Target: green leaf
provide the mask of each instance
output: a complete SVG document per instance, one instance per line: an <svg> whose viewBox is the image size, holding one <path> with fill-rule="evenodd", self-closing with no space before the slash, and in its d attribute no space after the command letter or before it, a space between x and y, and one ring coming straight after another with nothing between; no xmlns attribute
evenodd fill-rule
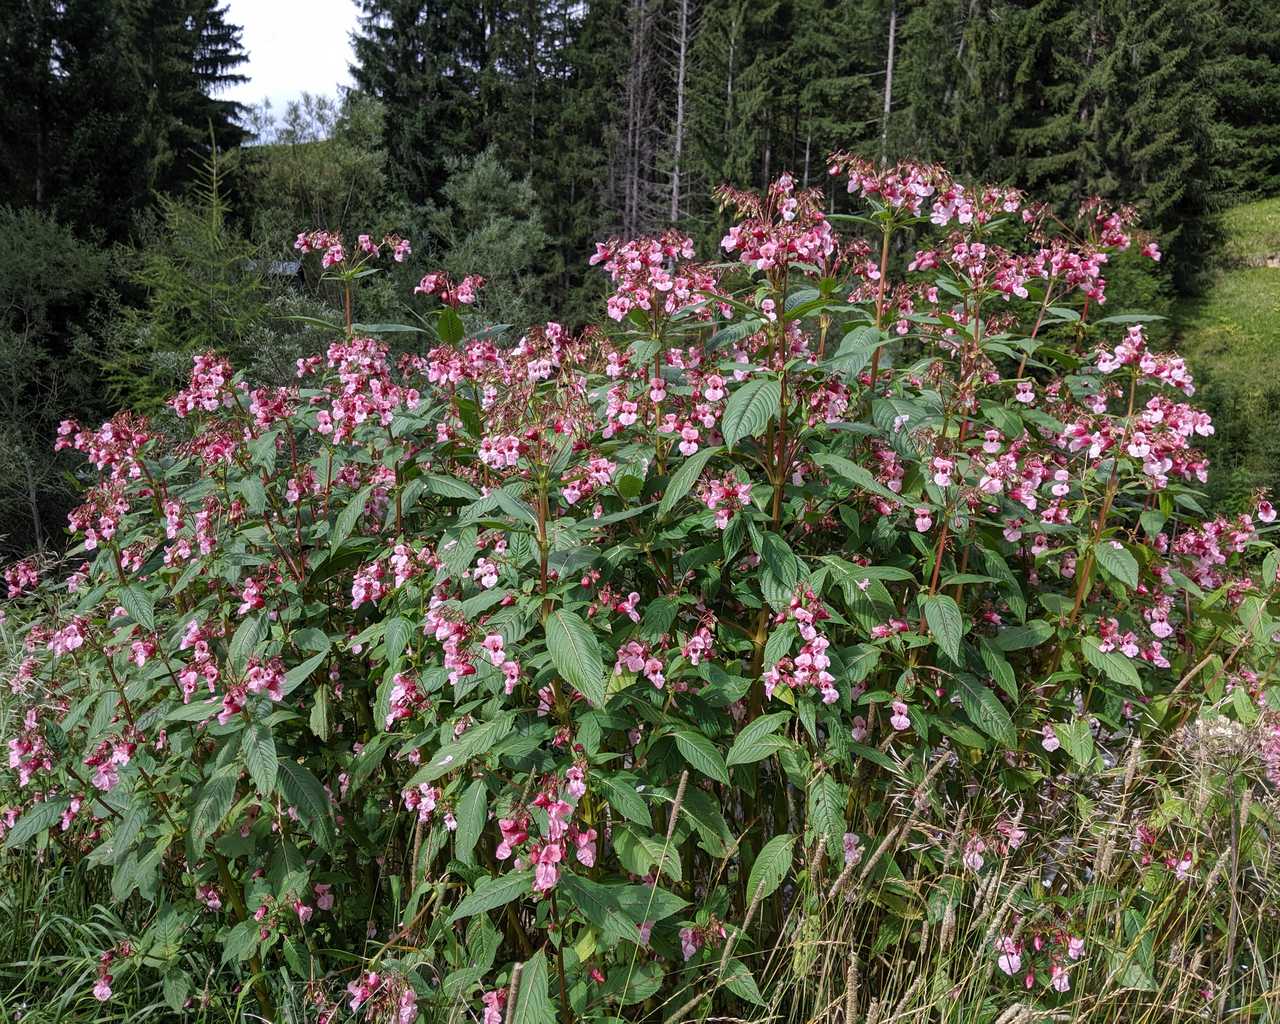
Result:
<svg viewBox="0 0 1280 1024"><path fill-rule="evenodd" d="M1017 741L1016 730L1009 712L990 689L969 675L962 674L956 677L960 687L962 704L968 717L982 732L1009 748L1015 748Z"/></svg>
<svg viewBox="0 0 1280 1024"><path fill-rule="evenodd" d="M404 617L397 616L388 619L385 624L384 637L384 652L387 663L393 665L398 661L406 646L413 629L412 624Z"/></svg>
<svg viewBox="0 0 1280 1024"><path fill-rule="evenodd" d="M676 471L670 476L663 496L658 506L658 516L664 516L690 491L701 475L708 461L723 450L719 446L702 448L684 461Z"/></svg>
<svg viewBox="0 0 1280 1024"><path fill-rule="evenodd" d="M608 947L612 948L622 941L628 941L638 946L643 944L637 924L624 914L618 895L619 891L626 889L627 885L604 885L583 877L566 872L561 874L559 886L572 897L572 906L591 924L600 929Z"/></svg>
<svg viewBox="0 0 1280 1024"><path fill-rule="evenodd" d="M549 994L549 975L546 954L541 949L524 964L512 1018L512 1024L555 1024L557 1017L555 1007Z"/></svg>
<svg viewBox="0 0 1280 1024"><path fill-rule="evenodd" d="M483 832L487 811L487 788L483 780L478 779L473 781L463 794L457 805L457 828L455 834L455 854L463 863L474 864L474 849Z"/></svg>
<svg viewBox="0 0 1280 1024"><path fill-rule="evenodd" d="M778 712L759 716L740 731L730 748L726 761L727 766L755 763L771 755L789 743L786 737L774 735L791 717L790 712Z"/></svg>
<svg viewBox="0 0 1280 1024"><path fill-rule="evenodd" d="M312 674L324 661L328 656L327 652L322 652L315 655L286 672L285 680L281 690L286 695L290 694L309 678Z"/></svg>
<svg viewBox="0 0 1280 1024"><path fill-rule="evenodd" d="M963 614L953 598L947 595L921 596L920 602L923 606L926 622L940 649L956 663L960 663L960 644L964 631Z"/></svg>
<svg viewBox="0 0 1280 1024"><path fill-rule="evenodd" d="M794 588L800 577L800 565L799 561L785 540L776 533L766 531L760 535L759 553L766 566L782 587L790 591Z"/></svg>
<svg viewBox="0 0 1280 1024"><path fill-rule="evenodd" d="M36 835L46 831L60 820L62 814L70 805L70 800L66 798L59 798L44 801L34 805L21 815L5 837L5 849L12 849L23 844Z"/></svg>
<svg viewBox="0 0 1280 1024"><path fill-rule="evenodd" d="M269 625L263 613L255 613L245 618L232 637L228 651L228 659L235 672L243 672L249 658L255 651L259 643L267 637Z"/></svg>
<svg viewBox="0 0 1280 1024"><path fill-rule="evenodd" d="M829 774L824 773L817 778L809 789L808 814L809 822L815 833L825 841L828 853L834 856L840 851L845 827L844 813L846 798L844 788Z"/></svg>
<svg viewBox="0 0 1280 1024"><path fill-rule="evenodd" d="M232 765L222 767L206 781L193 805L188 824L188 842L196 859L202 855L209 838L217 831L234 801L239 766Z"/></svg>
<svg viewBox="0 0 1280 1024"><path fill-rule="evenodd" d="M889 339L876 326L863 324L845 334L836 352L831 358L832 368L850 379L856 376L870 361L872 356L877 349L888 343Z"/></svg>
<svg viewBox="0 0 1280 1024"><path fill-rule="evenodd" d="M330 545L333 550L339 547L350 535L364 511L374 485L370 484L360 489L351 499L338 515L330 537Z"/></svg>
<svg viewBox="0 0 1280 1024"><path fill-rule="evenodd" d="M1001 630L996 636L994 642L998 649L1006 653L1038 646L1051 637L1055 631L1052 624L1044 620L1032 620L1024 625L1016 626Z"/></svg>
<svg viewBox="0 0 1280 1024"><path fill-rule="evenodd" d="M721 420L721 428L727 449L732 450L740 439L757 436L779 412L781 393L780 381L769 377L757 377L748 381L730 395Z"/></svg>
<svg viewBox="0 0 1280 1024"><path fill-rule="evenodd" d="M140 586L135 583L120 589L120 602L132 619L148 633L154 632L155 628L154 615L154 604L149 594Z"/></svg>
<svg viewBox="0 0 1280 1024"><path fill-rule="evenodd" d="M1089 664L1103 672L1115 683L1139 691L1143 688L1141 679L1135 667L1125 655L1117 651L1104 652L1100 648L1100 643L1096 637L1086 636L1081 639L1081 650L1085 659Z"/></svg>
<svg viewBox="0 0 1280 1024"><path fill-rule="evenodd" d="M783 834L773 838L762 847L753 864L749 876L746 890L748 903L768 897L779 887L791 868L793 860L793 851L797 836L790 834Z"/></svg>
<svg viewBox="0 0 1280 1024"><path fill-rule="evenodd" d="M556 669L563 678L573 686L595 707L603 707L606 697L601 652L595 636L588 625L575 613L558 608L548 616L545 626L547 648Z"/></svg>
<svg viewBox="0 0 1280 1024"><path fill-rule="evenodd" d="M598 781L600 788L604 790L607 803L627 819L648 828L652 828L652 816L647 804L637 791L638 781L633 778L625 779L617 779L604 774Z"/></svg>
<svg viewBox="0 0 1280 1024"><path fill-rule="evenodd" d="M462 900L449 918L450 924L469 917L495 909L531 892L533 873L530 869L501 875L481 882L471 893Z"/></svg>
<svg viewBox="0 0 1280 1024"><path fill-rule="evenodd" d="M1068 724L1053 724L1053 730L1062 747L1075 762L1083 767L1087 767L1092 763L1094 754L1094 741L1087 718L1077 718Z"/></svg>
<svg viewBox="0 0 1280 1024"><path fill-rule="evenodd" d="M321 784L307 768L285 757L278 762L278 779L280 791L286 801L297 809L299 817L317 843L325 849L333 849L335 834L335 828L329 801Z"/></svg>
<svg viewBox="0 0 1280 1024"><path fill-rule="evenodd" d="M679 730L674 735L677 748L688 763L704 775L726 785L729 781L727 768L723 759L713 743L706 736L691 730Z"/></svg>
<svg viewBox="0 0 1280 1024"><path fill-rule="evenodd" d="M426 474L423 478L428 491L442 497L474 501L480 500L482 496L474 487L465 481L455 477L450 477L437 474Z"/></svg>
<svg viewBox="0 0 1280 1024"><path fill-rule="evenodd" d="M714 857L719 858L725 855L734 842L734 838L722 813L717 798L697 787L687 787L682 807L683 811L693 823L701 841L702 847Z"/></svg>
<svg viewBox="0 0 1280 1024"><path fill-rule="evenodd" d="M1131 590L1137 588L1139 570L1138 563L1132 554L1122 546L1114 546L1119 543L1105 540L1095 544L1093 549L1097 562L1109 575L1127 586Z"/></svg>
<svg viewBox="0 0 1280 1024"><path fill-rule="evenodd" d="M169 1008L176 1014L181 1013L189 993L190 982L186 973L180 967L167 972L163 977L162 988L164 999Z"/></svg>
<svg viewBox="0 0 1280 1024"><path fill-rule="evenodd" d="M876 494L888 501L898 505L902 500L902 496L894 493L878 481L870 471L842 456L828 453L816 453L813 457L815 462L851 483L861 490Z"/></svg>
<svg viewBox="0 0 1280 1024"><path fill-rule="evenodd" d="M438 334L444 344L452 346L461 341L465 333L465 326L459 314L451 308L445 307L440 310L436 326Z"/></svg>
<svg viewBox="0 0 1280 1024"><path fill-rule="evenodd" d="M275 790L278 769L276 749L271 729L262 722L254 722L243 734L241 749L245 763L259 793L268 798Z"/></svg>
<svg viewBox="0 0 1280 1024"><path fill-rule="evenodd" d="M734 958L726 963L725 967L724 984L726 989L738 997L758 1006L765 1006L765 1001L751 972L742 960Z"/></svg>

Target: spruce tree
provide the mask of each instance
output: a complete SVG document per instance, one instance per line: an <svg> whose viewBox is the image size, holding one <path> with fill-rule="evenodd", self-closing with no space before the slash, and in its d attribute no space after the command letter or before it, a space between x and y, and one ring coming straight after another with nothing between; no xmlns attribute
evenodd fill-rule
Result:
<svg viewBox="0 0 1280 1024"><path fill-rule="evenodd" d="M444 183L448 159L477 155L489 143L490 125L481 85L489 73L488 49L497 6L469 0L360 0L360 21L354 44L356 62L352 70L359 86L382 101L386 112L386 142L394 178L415 202L438 195Z"/></svg>
<svg viewBox="0 0 1280 1024"><path fill-rule="evenodd" d="M1223 0L1219 6L1221 54L1213 76L1220 118L1224 121L1222 159L1227 185L1237 199L1280 194L1280 9L1273 0Z"/></svg>

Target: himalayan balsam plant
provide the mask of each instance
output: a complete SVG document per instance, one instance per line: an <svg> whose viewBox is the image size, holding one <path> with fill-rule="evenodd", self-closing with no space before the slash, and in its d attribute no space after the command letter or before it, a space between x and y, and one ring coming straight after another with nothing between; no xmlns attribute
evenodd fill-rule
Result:
<svg viewBox="0 0 1280 1024"><path fill-rule="evenodd" d="M875 167L838 153L829 166L861 213L826 216L822 194L782 177L762 195L722 189L732 222L720 262L700 262L682 234L601 243L592 259L611 282L600 324L575 333L552 321L511 339L469 325L481 279L427 274L417 290L419 345L395 357L380 327L351 324L286 387L257 387L216 354L201 355L164 428L125 411L96 429L65 422L57 445L80 452L96 475L72 521L70 574L22 563L8 569L8 627L21 643L4 844L87 861L109 878L113 898L148 907L146 927L100 951L91 995L107 1003L125 979L151 978L176 1012L198 996L181 962L183 950L210 946L270 1019L282 992L300 993L309 1019L568 1021L742 1015L777 997L758 979L769 955L816 906L872 897L881 933L849 939L838 963L858 965L923 922L909 907L913 881L956 867L1002 907L979 953L993 983L1051 1010L1107 960L1064 892L1088 879L1063 868L1058 889L1007 893L999 884L1075 782L1119 770L1133 741L1170 735L1198 715L1276 731L1264 691L1273 679L1277 574L1270 502L1235 518L1208 517L1195 498L1209 468L1196 443L1213 432L1182 359L1149 347L1140 317L1104 316L1108 260L1129 246L1160 252L1135 234L1133 211L1086 201L1070 224L1012 189L971 190L934 166ZM1177 893L1204 873L1169 815L1121 838L1112 858ZM410 245L313 231L298 240L345 295ZM915 811L966 799L952 832L912 832ZM928 904L925 932L955 910L946 901ZM1275 781L1280 741L1265 750Z"/></svg>

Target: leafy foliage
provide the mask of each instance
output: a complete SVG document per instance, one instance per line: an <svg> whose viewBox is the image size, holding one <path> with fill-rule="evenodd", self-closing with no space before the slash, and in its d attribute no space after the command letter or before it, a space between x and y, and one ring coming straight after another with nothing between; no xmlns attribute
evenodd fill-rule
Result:
<svg viewBox="0 0 1280 1024"><path fill-rule="evenodd" d="M1194 871L1186 822L1171 808L1155 812L1102 865L1068 842L1036 894L1014 883L1029 830L1053 831L1066 794L1097 784L1137 741L1163 742L1190 720L1269 737L1257 759L1274 773L1280 761L1269 691L1277 628L1275 511L1265 499L1237 520L1206 518L1196 502L1210 420L1184 400L1192 379L1177 357L1152 353L1133 317L1099 318L1104 256L1135 243L1130 214L1093 202L1068 226L1013 189L968 190L934 166L880 167L837 153L828 166L849 179L870 238L843 236L824 213L824 197L783 176L762 195L725 188L719 197L734 216L721 265L695 263L692 240L677 234L601 243L595 258L612 280L606 320L577 334L552 321L505 345L460 318L483 282L434 272L421 279L415 324L358 325L349 299L406 240L304 232L298 247L347 301L326 356L300 360L295 384L259 386L214 353L198 355L168 431L127 412L96 430L64 423L60 445L85 454L97 478L70 520L79 540L70 577L21 562L5 574L23 656L8 684L23 704L9 727L14 802L3 819L6 845L89 862L123 902L155 908L140 934L110 933L82 986L103 1002L136 980L180 1003L182 966L213 945L268 1018L280 991L304 991L311 1013L334 1015L340 1000L378 1020L444 1019L460 1004L529 1021L646 1017L669 1004L730 1012L806 995L805 984L775 995L770 951L792 942L795 975L806 978L823 914L864 885L875 930L839 933L844 963L868 965L915 929L917 884L939 926L952 903L927 881L961 863L1001 913L975 926L981 990L1002 973L1020 1000L1051 1013L1075 979L1111 974L1113 943L1142 940ZM1153 895L1083 940L1113 856ZM947 830L923 819L968 792L965 818ZM923 246L904 273L887 256L905 230ZM396 361L379 336L409 332L426 344ZM1142 955L1121 987L1143 989L1155 963ZM859 332L868 358L854 366L837 340Z"/></svg>

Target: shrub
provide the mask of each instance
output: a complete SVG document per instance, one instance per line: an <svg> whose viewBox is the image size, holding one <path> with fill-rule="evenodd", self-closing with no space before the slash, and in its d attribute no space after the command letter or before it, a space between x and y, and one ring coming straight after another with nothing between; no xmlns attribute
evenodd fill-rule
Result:
<svg viewBox="0 0 1280 1024"><path fill-rule="evenodd" d="M1264 690L1271 682L1278 564L1269 502L1231 521L1204 516L1195 497L1207 469L1193 442L1211 431L1181 360L1150 352L1134 317L1101 317L1108 254L1130 246L1130 217L1091 200L1070 227L1011 189L968 190L934 167L876 168L837 154L831 165L864 204L860 216L824 217L821 195L780 178L764 196L723 189L737 220L722 243L731 263L699 264L684 236L601 243L594 258L613 280L607 320L576 335L550 322L510 345L465 333L458 311L483 283L424 277L426 351L392 360L377 328L347 329L322 358L300 359L295 386L256 388L215 353L198 357L171 431L124 412L98 430L65 423L59 444L83 452L100 476L71 517L83 563L66 579L41 579L31 562L9 569L10 618L26 650L11 685L23 709L9 748L17 801L6 817L8 847L35 843L109 873L113 900L151 908L101 953L93 993L103 1001L130 978L159 978L175 1011L192 997L183 951L216 943L268 1018L282 992L326 1022L345 1004L377 1020L454 1019L460 1005L486 1022L692 1016L783 1006L848 979L846 1019L859 1015L858 986L885 993L903 960L963 932L973 960L912 983L904 996L988 1018L992 991L1050 1010L1085 990L1143 991L1155 931L1206 874L1247 858L1234 825L1225 858L1206 864L1190 818L1133 789L1138 740L1158 745L1186 724L1256 737L1250 766L1231 776L1230 812L1280 761ZM299 240L344 291L358 287L399 239L353 245L315 231ZM903 270L888 265L893 233L932 221L939 237ZM1137 880L1121 919L1104 907L1117 870ZM778 990L778 957L790 958L792 987ZM1201 927L1239 935L1236 915Z"/></svg>

